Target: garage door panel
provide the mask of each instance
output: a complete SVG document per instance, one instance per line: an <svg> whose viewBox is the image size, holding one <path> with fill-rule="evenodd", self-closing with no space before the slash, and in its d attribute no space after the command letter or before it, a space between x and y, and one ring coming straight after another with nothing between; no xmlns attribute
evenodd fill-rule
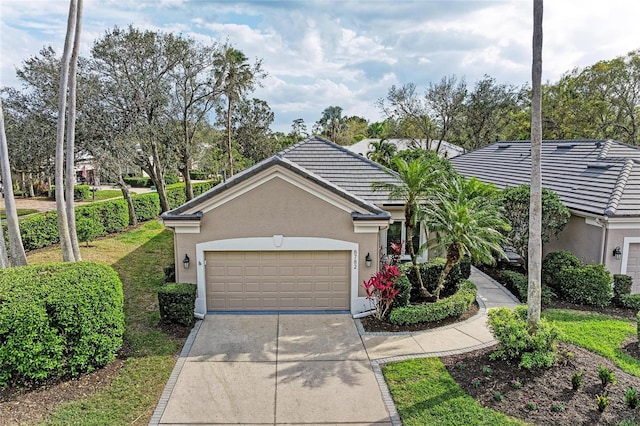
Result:
<svg viewBox="0 0 640 426"><path fill-rule="evenodd" d="M627 270L626 274L632 277L633 281L631 292L635 294L636 293L640 293L640 243L633 243L629 244L629 248L627 258Z"/></svg>
<svg viewBox="0 0 640 426"><path fill-rule="evenodd" d="M349 266L350 251L321 251L281 252L206 252L207 306L209 310L345 310L349 307L350 270Z"/></svg>

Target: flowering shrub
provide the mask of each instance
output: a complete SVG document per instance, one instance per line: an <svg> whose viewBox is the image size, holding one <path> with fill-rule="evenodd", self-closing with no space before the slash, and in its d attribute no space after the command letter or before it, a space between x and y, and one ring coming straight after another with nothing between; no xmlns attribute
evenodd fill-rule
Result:
<svg viewBox="0 0 640 426"><path fill-rule="evenodd" d="M515 379L512 379L510 382L511 387L515 389L519 389L522 388L522 383L519 378Z"/></svg>
<svg viewBox="0 0 640 426"><path fill-rule="evenodd" d="M538 409L538 404L536 400L531 400L527 398L525 398L525 408L526 408L531 411L534 411Z"/></svg>
<svg viewBox="0 0 640 426"><path fill-rule="evenodd" d="M552 411L557 413L562 412L566 409L565 408L564 404L557 400L552 403Z"/></svg>
<svg viewBox="0 0 640 426"><path fill-rule="evenodd" d="M375 306L375 317L379 320L384 320L388 314L394 298L400 292L394 286L395 282L401 274L399 269L393 265L385 265L382 271L378 272L363 284L367 294L367 299L371 300Z"/></svg>

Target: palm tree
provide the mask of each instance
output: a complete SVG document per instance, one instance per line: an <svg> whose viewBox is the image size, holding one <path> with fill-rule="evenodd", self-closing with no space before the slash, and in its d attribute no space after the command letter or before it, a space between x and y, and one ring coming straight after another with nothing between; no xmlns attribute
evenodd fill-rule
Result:
<svg viewBox="0 0 640 426"><path fill-rule="evenodd" d="M371 150L367 152L366 156L371 160L376 162L386 167L390 167L390 162L392 158L396 152L396 146L392 143L388 142L384 140L381 140L377 142L371 142L370 145Z"/></svg>
<svg viewBox="0 0 640 426"><path fill-rule="evenodd" d="M402 158L394 157L391 161L393 167L397 172L389 171L388 173L398 179L398 183L380 182L373 182L373 189L379 191L387 191L391 200L403 200L405 206L404 210L406 234L406 243L419 284L422 297L432 297L431 293L425 288L417 262L417 256L412 241L413 232L418 223L418 213L437 184L438 179L441 175L441 171L422 158L415 159L408 163Z"/></svg>
<svg viewBox="0 0 640 426"><path fill-rule="evenodd" d="M507 240L501 231L509 229L509 224L501 215L499 204L494 201L498 190L492 185L486 184L474 178L468 180L462 176L457 176L450 181L444 183L437 196L427 202L426 221L428 228L435 233L434 244L446 249L446 264L439 278L434 295L437 300L444 286L445 279L453 267L460 262L461 258L466 255L470 256L473 261L483 263L495 263L494 254L506 257L502 244Z"/></svg>
<svg viewBox="0 0 640 426"><path fill-rule="evenodd" d="M232 130L232 126L231 122L233 105L239 101L248 92L252 92L259 78L263 78L266 74L262 72L260 60L252 66L247 62L248 58L240 51L227 44L221 50L215 57L213 62L215 70L216 80L216 84L222 94L226 97L227 105L226 116L227 138L228 164L230 176L233 176L233 165L232 142L231 136Z"/></svg>
<svg viewBox="0 0 640 426"><path fill-rule="evenodd" d="M530 331L535 331L540 320L541 302L542 225L541 145L542 141L541 90L542 56L542 38L543 0L534 0L533 52L532 71L532 96L531 119L531 180L528 261L528 310L527 320Z"/></svg>

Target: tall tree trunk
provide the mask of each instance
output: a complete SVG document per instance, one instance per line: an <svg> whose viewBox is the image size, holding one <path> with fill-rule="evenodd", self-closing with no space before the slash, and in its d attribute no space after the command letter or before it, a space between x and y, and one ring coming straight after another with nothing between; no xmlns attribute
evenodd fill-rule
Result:
<svg viewBox="0 0 640 426"><path fill-rule="evenodd" d="M34 180L33 175L34 174L30 173L28 175L28 187L29 197L33 198L34 196L35 198L34 185Z"/></svg>
<svg viewBox="0 0 640 426"><path fill-rule="evenodd" d="M75 28L73 49L70 61L68 86L69 90L68 95L67 140L66 175L66 210L71 246L75 260L80 261L81 257L76 228L74 198L75 171L74 170L75 148L76 97L77 79L77 65L79 52L81 27L82 9L82 0L78 0L77 4Z"/></svg>
<svg viewBox="0 0 640 426"><path fill-rule="evenodd" d="M229 175L233 177L233 158L232 150L231 127L231 121L232 101L230 96L228 96L227 119L227 143L228 155Z"/></svg>
<svg viewBox="0 0 640 426"><path fill-rule="evenodd" d="M3 269L9 267L9 262L4 235L4 231L2 223L2 221L0 218L0 269Z"/></svg>
<svg viewBox="0 0 640 426"><path fill-rule="evenodd" d="M61 71L59 92L55 160L55 193L57 213L57 218L63 261L74 261L75 257L73 253L66 210L65 195L64 166L64 159L65 151L64 147L65 125L65 118L67 94L67 89L71 51L71 43L72 31L75 27L77 4L77 0L71 0L70 4L65 41L61 63Z"/></svg>
<svg viewBox="0 0 640 426"><path fill-rule="evenodd" d="M14 196L10 165L8 155L8 148L5 130L3 112L0 103L0 166L4 188L4 193L5 209L7 221L7 230L9 238L11 257L11 265L18 266L26 265L27 261L21 237L16 206ZM2 251L0 263L6 263L7 255L3 233L0 231L1 246L0 251Z"/></svg>
<svg viewBox="0 0 640 426"><path fill-rule="evenodd" d="M541 279L542 245L541 235L542 225L542 195L541 156L542 134L541 97L542 49L542 42L543 36L542 32L543 0L534 0L533 7L534 16L533 33L532 91L531 136L531 180L530 203L529 238L528 253L528 324L530 331L535 332L540 321L541 305Z"/></svg>
<svg viewBox="0 0 640 426"><path fill-rule="evenodd" d="M190 168L188 164L183 167L182 167L180 171L183 176L185 185L185 192L186 200L188 201L194 198L194 194L190 174Z"/></svg>
<svg viewBox="0 0 640 426"><path fill-rule="evenodd" d="M152 157L153 163L151 166L150 174L148 170L149 175L156 188L159 197L161 212L165 212L170 210L170 205L167 198L166 189L164 178L163 168L161 164L160 155L157 144L154 140L151 145L152 149Z"/></svg>
<svg viewBox="0 0 640 426"><path fill-rule="evenodd" d="M413 227L411 223L411 219L413 214L408 208L405 212L405 219L406 239L405 244L408 248L409 255L410 255L414 271L416 275L420 288L420 293L423 298L432 297L432 295L424 285L420 269L417 262L417 256L413 247Z"/></svg>
<svg viewBox="0 0 640 426"><path fill-rule="evenodd" d="M120 166L118 163L118 185L120 188L124 198L127 202L129 217L129 225L134 226L138 225L137 219L130 191L122 176L122 171Z"/></svg>

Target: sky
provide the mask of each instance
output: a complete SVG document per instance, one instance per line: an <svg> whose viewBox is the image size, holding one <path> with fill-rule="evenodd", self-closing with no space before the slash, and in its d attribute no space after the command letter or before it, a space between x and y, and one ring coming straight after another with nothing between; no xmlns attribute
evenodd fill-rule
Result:
<svg viewBox="0 0 640 426"><path fill-rule="evenodd" d="M327 106L343 107L343 114L361 116L373 122L383 119L375 102L386 96L391 86L414 83L421 93L431 84L453 74L471 86L485 75L493 77L500 83L517 85L530 84L532 23L532 0L491 1L371 0L365 1L289 0L235 1L182 0L85 0L81 55L88 56L94 41L116 26L178 33L208 43L228 41L253 60L261 59L268 76L252 96L267 101L275 115L273 130L289 132L294 119L303 118L309 131ZM608 60L640 48L640 2L636 0L547 0L544 6L543 81L555 82L565 73L576 67L583 68L601 60ZM20 87L15 72L25 59L37 54L42 47L51 45L58 53L62 52L69 4L67 0L0 0L0 85Z"/></svg>

